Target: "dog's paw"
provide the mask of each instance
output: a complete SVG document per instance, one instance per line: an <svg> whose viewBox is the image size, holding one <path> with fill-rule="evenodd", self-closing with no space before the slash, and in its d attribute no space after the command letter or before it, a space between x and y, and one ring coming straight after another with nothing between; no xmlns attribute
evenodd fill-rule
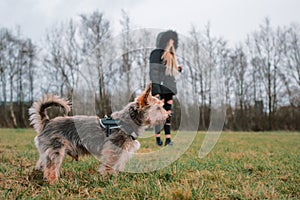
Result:
<svg viewBox="0 0 300 200"><path fill-rule="evenodd" d="M138 140L134 140L135 144L134 145L133 152L135 152L139 149L140 149L141 144L140 143Z"/></svg>

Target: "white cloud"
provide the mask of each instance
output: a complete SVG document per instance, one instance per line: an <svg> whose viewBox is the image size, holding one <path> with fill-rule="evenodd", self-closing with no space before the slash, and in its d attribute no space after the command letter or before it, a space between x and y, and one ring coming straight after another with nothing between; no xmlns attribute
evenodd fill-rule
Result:
<svg viewBox="0 0 300 200"><path fill-rule="evenodd" d="M213 35L222 36L230 41L236 42L244 39L248 33L256 29L263 20L264 17L270 17L272 25L288 25L292 22L299 22L300 14L298 10L300 6L300 1L296 0L253 0L249 1L235 0L201 0L197 1L191 0L178 1L172 0L145 0L141 1L137 0L87 0L83 1L79 0L53 0L49 1L35 0L2 0L0 3L0 26L12 28L17 24L21 26L23 34L38 41L44 34L46 28L50 28L53 24L73 18L83 13L89 13L95 10L103 11L105 16L110 19L114 27L118 30L121 13L121 9L125 9L129 14L133 21L138 27L147 28L160 28L164 29L169 28L177 30L180 33L187 34L192 24L202 28L210 21Z"/></svg>

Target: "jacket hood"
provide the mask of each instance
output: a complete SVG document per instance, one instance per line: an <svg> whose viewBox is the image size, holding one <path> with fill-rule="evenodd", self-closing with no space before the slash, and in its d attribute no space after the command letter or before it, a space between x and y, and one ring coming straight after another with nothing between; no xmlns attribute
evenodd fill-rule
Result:
<svg viewBox="0 0 300 200"><path fill-rule="evenodd" d="M169 40L172 39L174 40L174 46L176 50L178 46L178 36L176 32L171 30L167 30L169 31L162 32L158 34L156 41L156 47L160 49L165 49L167 45Z"/></svg>

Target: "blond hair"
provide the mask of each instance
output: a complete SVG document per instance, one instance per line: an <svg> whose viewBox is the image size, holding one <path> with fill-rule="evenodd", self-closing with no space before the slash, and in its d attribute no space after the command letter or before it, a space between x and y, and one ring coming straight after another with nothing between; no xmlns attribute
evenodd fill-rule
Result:
<svg viewBox="0 0 300 200"><path fill-rule="evenodd" d="M175 52L174 41L173 39L170 39L161 58L162 59L164 64L166 65L166 69L165 74L168 75L173 76L175 77L178 73L178 68L176 58Z"/></svg>

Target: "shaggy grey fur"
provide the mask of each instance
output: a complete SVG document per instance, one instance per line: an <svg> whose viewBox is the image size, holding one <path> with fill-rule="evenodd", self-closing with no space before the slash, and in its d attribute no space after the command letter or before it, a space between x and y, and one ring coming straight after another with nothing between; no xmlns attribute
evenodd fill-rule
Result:
<svg viewBox="0 0 300 200"><path fill-rule="evenodd" d="M117 119L121 121L121 128L112 130L111 135L106 137L104 129L100 126L98 117L94 116L67 116L59 117L49 120L45 109L54 105L62 107L66 115L70 110L69 102L53 95L46 95L38 101L34 103L30 111L30 120L36 131L35 144L39 152L40 156L35 168L44 172L44 176L50 184L58 179L62 162L65 156L68 155L77 160L79 156L91 154L101 160L100 173L104 175L118 172L124 168L126 163L140 147L140 143L130 135L132 131L138 136L142 134L143 130L143 126L160 124L164 122L169 115L163 108L163 102L159 100L151 95L151 83L143 93L135 101L130 103L122 110L112 114L112 119Z"/></svg>

